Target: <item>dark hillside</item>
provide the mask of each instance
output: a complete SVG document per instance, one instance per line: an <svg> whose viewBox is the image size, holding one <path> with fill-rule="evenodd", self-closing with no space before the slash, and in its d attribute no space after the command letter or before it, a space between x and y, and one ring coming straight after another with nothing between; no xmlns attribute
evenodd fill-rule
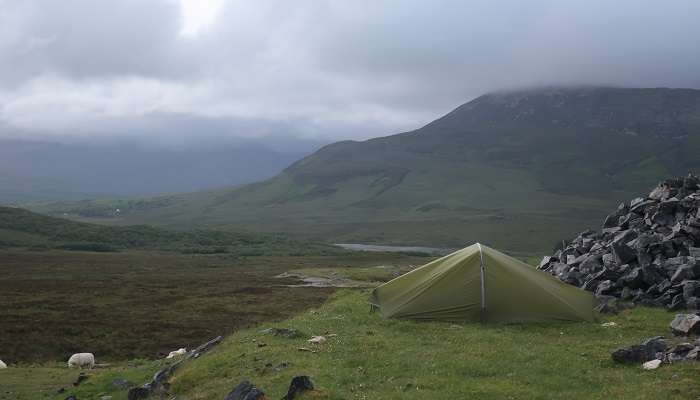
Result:
<svg viewBox="0 0 700 400"><path fill-rule="evenodd" d="M332 144L297 162L270 180L238 188L169 197L169 204L128 212L117 218L104 214L108 223L144 222L180 226L243 226L255 230L271 232L281 231L331 241L415 244L453 246L479 241L505 249L528 252L549 251L561 237L569 237L582 229L594 227L609 208L639 192L649 191L658 180L700 169L700 90L573 87L524 90L484 95L415 131L360 142L346 141ZM78 207L58 204L37 208L44 212L67 212L81 216L100 202ZM109 201L109 208L120 205Z"/></svg>
<svg viewBox="0 0 700 400"><path fill-rule="evenodd" d="M77 222L38 214L20 208L0 207L0 248L22 247L34 249L56 249L110 252L126 249L140 249L174 251L182 253L229 253L239 255L263 255L280 254L287 255L316 254L329 254L340 253L339 249L329 246L293 240L281 235L266 235L260 234L209 230L175 231L145 225L114 227Z"/></svg>

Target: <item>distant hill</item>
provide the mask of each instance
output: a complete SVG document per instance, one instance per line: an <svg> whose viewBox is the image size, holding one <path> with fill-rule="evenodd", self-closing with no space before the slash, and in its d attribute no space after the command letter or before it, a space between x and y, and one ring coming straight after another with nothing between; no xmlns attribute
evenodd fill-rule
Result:
<svg viewBox="0 0 700 400"><path fill-rule="evenodd" d="M173 251L181 253L196 254L229 253L233 255L243 256L280 254L285 255L327 254L341 253L340 249L325 245L293 240L281 235L268 235L264 234L206 230L174 231L145 225L114 227L77 222L38 214L20 208L0 207L0 249L19 248L38 250L59 249L63 250L109 252L130 249Z"/></svg>
<svg viewBox="0 0 700 400"><path fill-rule="evenodd" d="M700 170L700 91L683 89L636 89L572 87L499 92L485 95L463 105L443 117L415 131L360 142L348 141L331 144L295 163L270 180L235 188L152 199L116 218L108 214L118 203L57 204L40 209L45 212L64 212L82 216L101 209L113 224L136 221L182 226L232 226L265 231L283 231L331 241L415 244L447 246L460 245L479 240L510 251L548 251L560 240L588 227L596 227L608 209L619 201L648 190L661 178Z"/></svg>
<svg viewBox="0 0 700 400"><path fill-rule="evenodd" d="M215 147L210 145L199 145L169 148L159 147L147 147L124 143L82 144L67 144L0 139L0 204L28 201L77 200L87 198L125 196L150 196L167 193L187 192L243 184L270 178L316 147L314 143L308 143L293 151L283 152L257 145L245 145L221 144Z"/></svg>

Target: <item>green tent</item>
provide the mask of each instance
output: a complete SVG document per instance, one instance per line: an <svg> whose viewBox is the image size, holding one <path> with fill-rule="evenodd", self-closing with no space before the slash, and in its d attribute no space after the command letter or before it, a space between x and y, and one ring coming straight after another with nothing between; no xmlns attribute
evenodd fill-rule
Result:
<svg viewBox="0 0 700 400"><path fill-rule="evenodd" d="M546 273L493 249L477 243L436 260L377 287L372 293L370 303L385 317L425 320L501 322L556 320L593 321L594 298L591 293L565 283Z"/></svg>

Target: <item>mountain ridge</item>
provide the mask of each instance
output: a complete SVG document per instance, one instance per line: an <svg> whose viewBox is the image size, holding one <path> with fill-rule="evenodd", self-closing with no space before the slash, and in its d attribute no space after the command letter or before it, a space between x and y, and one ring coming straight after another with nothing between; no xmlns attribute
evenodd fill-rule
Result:
<svg viewBox="0 0 700 400"><path fill-rule="evenodd" d="M296 162L271 179L238 188L176 196L178 204L121 216L125 219L175 225L238 226L261 231L280 231L304 235L317 239L380 243L459 245L477 240L511 250L549 250L557 240L594 225L612 205L637 193L647 191L661 179L700 169L700 161L695 155L700 149L700 89L631 89L588 87L523 90L486 94L460 106L440 118L416 130L362 141L335 142ZM47 211L64 211L54 207Z"/></svg>

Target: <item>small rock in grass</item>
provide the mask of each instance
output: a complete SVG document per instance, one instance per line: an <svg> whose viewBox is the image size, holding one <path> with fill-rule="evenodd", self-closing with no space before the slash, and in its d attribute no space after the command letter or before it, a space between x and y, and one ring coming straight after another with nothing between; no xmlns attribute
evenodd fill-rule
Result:
<svg viewBox="0 0 700 400"><path fill-rule="evenodd" d="M128 400L135 400L146 399L150 396L151 392L146 388L142 387L138 387L130 389L127 396Z"/></svg>
<svg viewBox="0 0 700 400"><path fill-rule="evenodd" d="M607 322L600 325L603 327L613 327L618 325L614 322Z"/></svg>
<svg viewBox="0 0 700 400"><path fill-rule="evenodd" d="M293 378L291 382L287 394L281 400L293 400L298 395L310 390L314 390L314 385L310 377L306 376L298 376Z"/></svg>
<svg viewBox="0 0 700 400"><path fill-rule="evenodd" d="M253 384L246 380L245 380L240 383L226 396L224 400L265 400L266 397L263 391L259 389Z"/></svg>
<svg viewBox="0 0 700 400"><path fill-rule="evenodd" d="M642 366L644 370L652 370L656 369L661 365L662 361L658 359L654 359L656 360L653 360L643 363Z"/></svg>
<svg viewBox="0 0 700 400"><path fill-rule="evenodd" d="M307 341L310 343L317 344L321 344L326 342L327 341L326 337L322 336L313 336L312 338Z"/></svg>

